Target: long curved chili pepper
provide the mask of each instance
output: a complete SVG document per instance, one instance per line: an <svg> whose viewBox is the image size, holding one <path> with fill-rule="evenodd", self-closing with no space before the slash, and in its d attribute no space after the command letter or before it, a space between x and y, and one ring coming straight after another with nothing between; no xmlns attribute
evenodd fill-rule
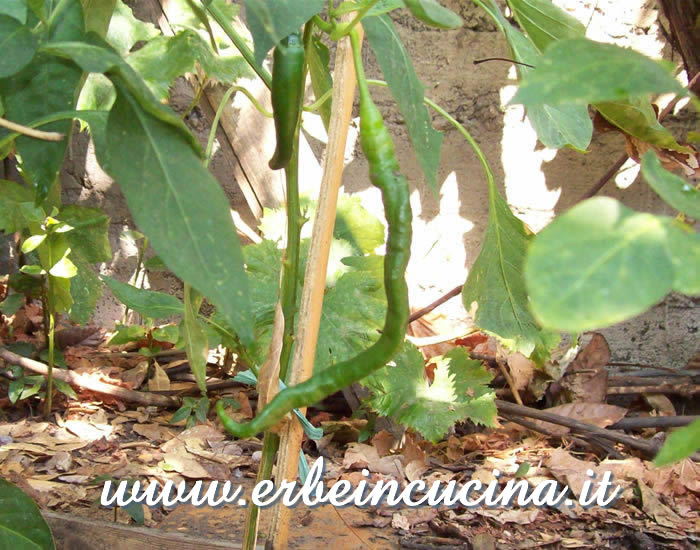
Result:
<svg viewBox="0 0 700 550"><path fill-rule="evenodd" d="M384 326L380 337L375 344L351 359L340 362L313 376L304 382L283 390L249 423L237 423L226 415L222 401L217 402L216 408L219 419L226 430L240 438L248 437L268 429L276 424L292 409L313 405L329 395L367 376L388 363L398 350L404 339L409 317L408 292L405 280L405 271L409 260L412 231L412 215L407 181L399 172L399 166L395 157L393 142L380 113L370 96L361 62L359 42L355 34L351 33L353 51L359 86L361 146L369 162L371 182L381 190L388 227L388 234L384 264L384 283L387 302L387 309Z"/></svg>
<svg viewBox="0 0 700 550"><path fill-rule="evenodd" d="M294 146L296 129L299 122L302 108L304 85L304 72L305 54L303 42L298 33L293 33L286 37L276 46L273 56L272 85L271 94L277 142L275 152L269 163L269 167L274 170L285 168L289 164Z"/></svg>

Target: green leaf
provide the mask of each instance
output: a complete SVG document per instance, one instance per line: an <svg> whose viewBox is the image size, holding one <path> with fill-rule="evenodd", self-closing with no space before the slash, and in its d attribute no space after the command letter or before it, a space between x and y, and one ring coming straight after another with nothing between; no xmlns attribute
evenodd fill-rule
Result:
<svg viewBox="0 0 700 550"><path fill-rule="evenodd" d="M74 277L77 273L77 268L70 259L66 255L53 265L49 271L50 275L57 278L68 279Z"/></svg>
<svg viewBox="0 0 700 550"><path fill-rule="evenodd" d="M615 102L601 102L593 105L606 120L626 133L638 138L647 143L663 148L686 153L693 152L692 148L678 144L673 136L657 119L656 113L647 97L643 96Z"/></svg>
<svg viewBox="0 0 700 550"><path fill-rule="evenodd" d="M131 285L119 282L111 277L104 275L100 277L105 282L117 299L129 308L147 317L154 319L164 318L176 315L182 315L184 311L182 302L174 296L160 292L150 290L140 289Z"/></svg>
<svg viewBox="0 0 700 550"><path fill-rule="evenodd" d="M588 147L592 136L593 126L588 111L587 106L566 104L555 106L545 104L527 107L527 115L540 141L548 148L558 148L569 145L578 150L583 151ZM511 50L514 60L534 66L539 64L540 55L533 43L523 34L512 26L501 13L497 5L491 0L475 0L491 17L504 34ZM517 70L521 79L525 78L533 69L522 65L517 65Z"/></svg>
<svg viewBox="0 0 700 550"><path fill-rule="evenodd" d="M22 244L21 249L24 254L28 254L34 250L43 243L47 236L47 234L39 234L37 235L33 235L25 239Z"/></svg>
<svg viewBox="0 0 700 550"><path fill-rule="evenodd" d="M340 277L335 286L327 291L324 297L314 367L314 372L319 372L342 360L349 359L370 346L379 336L379 331L382 327L386 310L385 299L377 297L376 292L379 283L366 272L348 272Z"/></svg>
<svg viewBox="0 0 700 550"><path fill-rule="evenodd" d="M689 425L679 429L669 434L664 445L656 457L654 461L655 466L660 467L679 461L692 455L700 449L700 420L696 420Z"/></svg>
<svg viewBox="0 0 700 550"><path fill-rule="evenodd" d="M15 404L19 400L24 389L25 383L24 378L19 378L19 379L11 381L8 387L8 397L11 404Z"/></svg>
<svg viewBox="0 0 700 550"><path fill-rule="evenodd" d="M653 152L649 150L642 159L642 173L647 182L670 206L694 219L700 219L700 192L686 180L664 169L658 158Z"/></svg>
<svg viewBox="0 0 700 550"><path fill-rule="evenodd" d="M674 279L674 267L667 251L667 235L669 220L649 214L634 212L612 198L600 197L585 201L559 216L533 240L525 264L525 276L530 294L532 311L544 326L575 333L608 326L641 313L661 299L671 290Z"/></svg>
<svg viewBox="0 0 700 550"><path fill-rule="evenodd" d="M31 203L34 199L33 194L27 187L5 180L0 180L0 194L3 198L0 202L0 230L10 234L20 230L25 227L26 223L20 204L23 203Z"/></svg>
<svg viewBox="0 0 700 550"><path fill-rule="evenodd" d="M0 79L0 94L5 110L5 118L26 125L49 114L74 109L76 101L76 89L82 80L82 71L73 65L39 52L24 69L8 78ZM48 195L50 188L56 180L61 167L68 141L50 142L21 136L15 139L17 150L21 157L25 177L35 189L37 202L43 201ZM46 41L80 40L84 38L83 13L79 2L61 2L62 9L53 13L50 31L42 39ZM66 120L44 125L42 130L67 134L71 127L71 120ZM2 130L0 138L8 133Z"/></svg>
<svg viewBox="0 0 700 550"><path fill-rule="evenodd" d="M325 0L245 0L246 14L247 23L254 41L254 57L256 62L261 65L270 49L291 33L296 31L313 16L319 14L325 6Z"/></svg>
<svg viewBox="0 0 700 550"><path fill-rule="evenodd" d="M404 118L413 147L427 182L437 197L438 191L437 175L439 166L443 134L434 129L428 112L423 102L424 96L424 87L417 77L412 63L388 15L364 18L363 24L366 34L390 89Z"/></svg>
<svg viewBox="0 0 700 550"><path fill-rule="evenodd" d="M72 399L77 399L78 397L72 387L67 383L57 378L54 378L53 382L58 390L59 391L68 397Z"/></svg>
<svg viewBox="0 0 700 550"><path fill-rule="evenodd" d="M520 88L511 102L524 104L528 109L533 106L546 104L557 105L569 103L583 105L607 101L617 101L653 93L672 92L685 97L688 93L672 75L666 66L632 50L609 44L600 43L581 38L556 42L549 47L538 61L537 67L524 78Z"/></svg>
<svg viewBox="0 0 700 550"><path fill-rule="evenodd" d="M22 24L26 23L27 15L27 6L24 0L4 0L0 6L0 14L8 15L16 19Z"/></svg>
<svg viewBox="0 0 700 550"><path fill-rule="evenodd" d="M20 272L30 275L38 276L39 275L44 275L46 272L41 266L37 265L25 265L20 268Z"/></svg>
<svg viewBox="0 0 700 550"><path fill-rule="evenodd" d="M198 386L203 396L206 396L206 370L209 347L207 333L197 318L201 304L201 298L196 291L186 284L184 291L184 318L183 322L185 346L189 363Z"/></svg>
<svg viewBox="0 0 700 550"><path fill-rule="evenodd" d="M196 406L194 410L195 416L198 421L203 424L206 424L207 420L207 416L209 409L210 404L207 397L203 396L203 397L199 399Z"/></svg>
<svg viewBox="0 0 700 550"><path fill-rule="evenodd" d="M553 42L584 37L586 30L584 25L575 18L557 6L553 4L551 0L507 0L519 25L521 26L538 49L543 51Z"/></svg>
<svg viewBox="0 0 700 550"><path fill-rule="evenodd" d="M698 265L700 265L700 234L696 233L692 229L678 223L673 223L669 229L668 238L668 251L674 267L674 273L673 290L692 296L700 295L700 277L698 277Z"/></svg>
<svg viewBox="0 0 700 550"><path fill-rule="evenodd" d="M180 326L172 324L167 325L156 328L152 331L152 335L154 339L160 342L167 342L175 344L179 341L180 337Z"/></svg>
<svg viewBox="0 0 700 550"><path fill-rule="evenodd" d="M128 63L142 76L155 96L161 100L167 99L170 87L176 78L189 72L194 72L197 62L209 78L226 83L232 83L240 78L251 74L250 68L241 56L226 57L215 55L209 44L202 39L197 32L187 29L171 37L162 36L154 39L127 58Z"/></svg>
<svg viewBox="0 0 700 550"><path fill-rule="evenodd" d="M70 246L74 252L79 254L87 263L93 263L109 261L112 257L108 234L110 219L105 213L98 209L75 205L68 205L61 209L58 218L75 229L66 235Z"/></svg>
<svg viewBox="0 0 700 550"><path fill-rule="evenodd" d="M78 269L77 273L72 279L70 285L70 291L73 303L69 311L71 321L83 325L87 323L90 319L97 303L102 294L102 290L103 286L99 278L90 265L82 256L79 251L74 250L71 255L72 260Z"/></svg>
<svg viewBox="0 0 700 550"><path fill-rule="evenodd" d="M171 418L169 422L171 424L175 424L184 420L188 418L191 414L193 409L191 406L184 405L176 411Z"/></svg>
<svg viewBox="0 0 700 550"><path fill-rule="evenodd" d="M314 95L316 98L320 98L332 88L333 83L331 74L329 69L330 55L328 48L318 37L314 36L311 42L311 46L306 53L306 57ZM326 130L328 130L331 116L332 100L329 98L319 109L319 113L324 123Z"/></svg>
<svg viewBox="0 0 700 550"><path fill-rule="evenodd" d="M443 29L455 29L459 28L463 25L463 21L461 17L450 10L444 7L435 0L404 0L405 5L417 19L431 26Z"/></svg>
<svg viewBox="0 0 700 550"><path fill-rule="evenodd" d="M24 298L23 294L9 294L0 304L0 310L4 315L9 317L13 315L22 307Z"/></svg>
<svg viewBox="0 0 700 550"><path fill-rule="evenodd" d="M0 478L0 508L3 512L0 516L0 547L18 550L54 550L55 546L51 532L46 522L43 518L37 506L22 490L5 480Z"/></svg>
<svg viewBox="0 0 700 550"><path fill-rule="evenodd" d="M0 78L4 78L12 75L18 72L26 66L33 58L38 48L38 40L28 27L24 25L12 16L0 14L0 47L3 55L0 59Z"/></svg>
<svg viewBox="0 0 700 550"><path fill-rule="evenodd" d="M238 237L230 213L229 202L216 180L204 167L180 133L142 110L138 102L119 84L117 99L108 119L106 150L97 153L102 165L120 185L137 226L147 236L152 247L174 274L204 294L230 322L243 342L248 343L253 339L249 297Z"/></svg>
<svg viewBox="0 0 700 550"><path fill-rule="evenodd" d="M443 357L435 360L437 367L434 372L434 382L429 384L424 375L424 361L421 352L411 344L406 343L394 359L395 366L387 366L368 377L362 382L374 392L368 401L369 405L383 416L387 416L420 432L427 439L437 443L454 423L468 419L487 426L494 426L497 411L494 402L495 394L488 384L494 378L483 366L480 361L470 359L462 348L455 348Z"/></svg>
<svg viewBox="0 0 700 550"><path fill-rule="evenodd" d="M476 326L497 336L512 351L519 351L529 358L537 349L539 354L550 347L551 336L541 329L530 312L528 298L522 271L529 238L522 221L513 215L508 205L494 187L489 187L489 219L481 250L469 273L462 292L463 305L472 315Z"/></svg>
<svg viewBox="0 0 700 550"><path fill-rule="evenodd" d="M132 9L121 0L117 0L115 8L111 19L106 37L106 41L122 56L126 56L131 50L136 43L142 41L146 42L160 35L160 32L153 23L142 21L134 17Z"/></svg>
<svg viewBox="0 0 700 550"><path fill-rule="evenodd" d="M108 30L112 16L116 6L116 0L81 0L81 3L85 17L85 28L87 32L93 32L104 38Z"/></svg>
<svg viewBox="0 0 700 550"><path fill-rule="evenodd" d="M107 345L112 346L122 345L127 343L134 342L141 340L146 337L146 330L143 326L134 325L126 326L128 325L117 324L115 328L115 333L107 344Z"/></svg>

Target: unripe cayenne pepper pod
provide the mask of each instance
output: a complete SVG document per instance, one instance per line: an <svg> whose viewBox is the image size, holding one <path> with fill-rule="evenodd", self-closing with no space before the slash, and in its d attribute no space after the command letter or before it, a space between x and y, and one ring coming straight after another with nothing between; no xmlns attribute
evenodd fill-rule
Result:
<svg viewBox="0 0 700 550"><path fill-rule="evenodd" d="M292 33L281 41L276 47L273 54L272 86L271 95L277 142L275 152L269 163L269 167L274 170L285 168L288 164L291 158L294 146L294 138L302 107L304 87L304 73L305 53L302 39L298 33Z"/></svg>

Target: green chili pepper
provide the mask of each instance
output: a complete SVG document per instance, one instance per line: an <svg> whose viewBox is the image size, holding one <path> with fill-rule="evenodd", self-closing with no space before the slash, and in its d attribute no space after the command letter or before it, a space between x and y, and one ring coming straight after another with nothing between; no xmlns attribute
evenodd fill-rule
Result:
<svg viewBox="0 0 700 550"><path fill-rule="evenodd" d="M388 363L398 350L404 339L409 317L408 292L405 280L405 272L410 256L412 217L407 180L399 173L399 166L394 154L394 146L381 114L370 96L361 61L359 41L354 31L351 36L360 93L360 118L361 146L369 162L371 182L381 190L388 227L388 236L384 261L384 281L387 303L387 311L384 326L380 337L375 344L353 358L334 365L304 382L283 390L250 422L243 424L235 422L226 415L222 401L217 402L216 408L218 416L226 430L238 437L248 437L268 429L276 424L292 409L313 405L329 395L367 376Z"/></svg>
<svg viewBox="0 0 700 550"><path fill-rule="evenodd" d="M460 16L440 4L434 0L404 0L406 6L417 19L431 26L446 29L457 29L463 25L463 21Z"/></svg>
<svg viewBox="0 0 700 550"><path fill-rule="evenodd" d="M293 33L283 39L275 48L273 56L272 85L271 92L277 144L275 152L269 163L269 167L274 170L285 168L289 163L293 152L296 130L299 122L302 106L304 87L304 76L305 50L299 33Z"/></svg>

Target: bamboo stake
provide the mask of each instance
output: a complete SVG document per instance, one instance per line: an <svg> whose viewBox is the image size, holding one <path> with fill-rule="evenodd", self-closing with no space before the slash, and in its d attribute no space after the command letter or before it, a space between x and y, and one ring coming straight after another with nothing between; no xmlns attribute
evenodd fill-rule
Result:
<svg viewBox="0 0 700 550"><path fill-rule="evenodd" d="M289 372L289 386L295 385L309 378L312 374L322 307L330 247L334 227L339 189L342 182L343 163L348 130L352 114L356 82L350 41L347 37L338 42L335 61L333 97L333 108L329 129L328 149L325 157L323 175L306 268L298 324L296 344ZM287 422L282 430L276 481L278 485L283 480L295 481L298 473L298 462L303 432L300 422ZM275 505L267 545L276 550L284 549L288 545L291 510L280 504Z"/></svg>

